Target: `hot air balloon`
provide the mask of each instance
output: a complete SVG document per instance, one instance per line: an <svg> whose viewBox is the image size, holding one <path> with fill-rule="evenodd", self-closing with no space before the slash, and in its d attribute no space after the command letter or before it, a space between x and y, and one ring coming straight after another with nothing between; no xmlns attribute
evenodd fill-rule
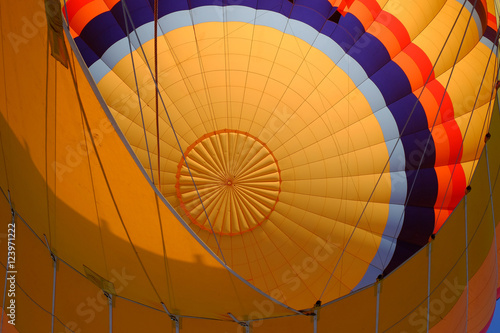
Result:
<svg viewBox="0 0 500 333"><path fill-rule="evenodd" d="M366 0L31 0L0 3L1 50L0 147L0 210L2 217L0 272L4 274L1 330L8 332L372 332L481 332L487 329L494 310L499 285L495 211L499 211L497 180L500 168L499 113L497 103L498 2L491 0L442 0L426 1Z"/></svg>

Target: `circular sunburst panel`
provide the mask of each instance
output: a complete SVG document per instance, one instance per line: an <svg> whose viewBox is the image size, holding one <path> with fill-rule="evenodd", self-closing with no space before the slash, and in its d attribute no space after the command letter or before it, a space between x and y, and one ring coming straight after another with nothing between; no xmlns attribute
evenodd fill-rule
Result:
<svg viewBox="0 0 500 333"><path fill-rule="evenodd" d="M244 233L254 229L266 221L276 206L279 197L281 181L280 171L277 160L267 146L257 138L245 132L234 130L221 130L204 135L198 139L187 149L178 165L176 191L182 208L191 222L205 230L224 235L235 235Z"/></svg>

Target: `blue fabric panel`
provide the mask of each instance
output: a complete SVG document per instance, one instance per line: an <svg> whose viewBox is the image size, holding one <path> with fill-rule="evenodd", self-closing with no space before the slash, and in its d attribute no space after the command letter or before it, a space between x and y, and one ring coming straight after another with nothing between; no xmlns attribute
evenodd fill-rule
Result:
<svg viewBox="0 0 500 333"><path fill-rule="evenodd" d="M365 70L369 78L370 77L379 70L391 60L389 53L384 45L375 37L368 33L364 33L361 37L349 51L348 54L352 56Z"/></svg>
<svg viewBox="0 0 500 333"><path fill-rule="evenodd" d="M319 13L326 18L329 18L333 13L333 8L329 1L327 0L295 0L294 3L295 5L308 7L314 10Z"/></svg>
<svg viewBox="0 0 500 333"><path fill-rule="evenodd" d="M312 9L303 6L295 5L292 10L290 17L291 19L295 19L303 22L309 25L318 31L320 31L327 20L326 18L316 11Z"/></svg>
<svg viewBox="0 0 500 333"><path fill-rule="evenodd" d="M406 159L406 170L415 170L419 168L434 168L436 158L435 154L436 152L434 142L429 130L420 131L409 135L402 136L401 139L404 148Z"/></svg>
<svg viewBox="0 0 500 333"><path fill-rule="evenodd" d="M117 41L125 36L125 34L114 18L112 12L104 12L96 17L87 24L80 34L81 39L91 48L98 57L101 57L107 49ZM99 38L95 38L95 36L99 36Z"/></svg>
<svg viewBox="0 0 500 333"><path fill-rule="evenodd" d="M388 63L371 76L372 81L376 84L384 97L387 106L408 95L413 95L411 85L405 72L393 61L389 61Z"/></svg>
<svg viewBox="0 0 500 333"><path fill-rule="evenodd" d="M409 94L388 106L397 124L399 131L402 135L408 135L428 128L428 123L425 111L421 103L414 94Z"/></svg>

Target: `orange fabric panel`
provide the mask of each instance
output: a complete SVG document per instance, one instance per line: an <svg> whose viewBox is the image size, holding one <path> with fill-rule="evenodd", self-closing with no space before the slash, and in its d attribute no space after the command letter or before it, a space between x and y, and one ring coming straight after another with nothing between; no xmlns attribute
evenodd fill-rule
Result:
<svg viewBox="0 0 500 333"><path fill-rule="evenodd" d="M349 9L349 12L356 16L364 26L365 30L369 29L370 26L381 11L381 7L376 0L359 0L355 1Z"/></svg>
<svg viewBox="0 0 500 333"><path fill-rule="evenodd" d="M437 233L447 220L451 214L452 214L453 210L441 209L434 209L434 213L436 217L435 225L434 229L434 233Z"/></svg>
<svg viewBox="0 0 500 333"><path fill-rule="evenodd" d="M175 333L175 327L173 322L164 311L154 309L120 298L114 298L113 315L113 331L120 332L156 332Z"/></svg>
<svg viewBox="0 0 500 333"><path fill-rule="evenodd" d="M453 165L460 162L463 148L461 145L461 140L462 136L460 130L455 120L450 120L436 126L435 127L433 133L433 138L436 146L436 150L440 149L439 153L442 153L442 157L435 161L437 165L441 165L448 164ZM447 138L449 142L445 142ZM458 159L455 157L458 156Z"/></svg>
<svg viewBox="0 0 500 333"><path fill-rule="evenodd" d="M346 9L350 8L350 7L354 1L355 0L341 0L341 1L338 5L338 9L337 9L341 14L345 16L345 14L349 11Z"/></svg>
<svg viewBox="0 0 500 333"><path fill-rule="evenodd" d="M453 307L436 325L431 328L431 333L450 332L464 332L466 325L466 318L467 322L468 331L479 332L488 324L495 308L495 297L492 297L496 290L496 282L497 268L495 268L496 245L492 244L488 256L477 273L472 276L469 282L469 302L467 311L466 297L467 291L465 281L460 280L449 284L451 288L452 293L446 291L440 296L441 301L445 301L453 295L453 291L459 291L464 290L458 301ZM464 267L464 256L460 265ZM462 274L465 275L464 268ZM467 319L466 313L469 314Z"/></svg>
<svg viewBox="0 0 500 333"><path fill-rule="evenodd" d="M324 333L331 332L333 326L339 332L375 332L376 322L376 287L370 287L352 294L347 297L335 302L326 305L319 311L318 332Z"/></svg>
<svg viewBox="0 0 500 333"><path fill-rule="evenodd" d="M350 12L358 18L363 25L363 26L365 30L369 28L378 13L378 11L374 11L373 8L371 9L362 1L356 1L350 9Z"/></svg>
<svg viewBox="0 0 500 333"><path fill-rule="evenodd" d="M7 194L8 184L7 177L6 164L4 163L0 163L0 187L2 190L0 192L0 196L8 195ZM5 161L4 149L3 146L1 138L0 139L0 161ZM0 131L3 132L2 124L0 122ZM0 52L2 52L2 45L0 42ZM0 89L2 89L2 85L0 82ZM0 109L4 107L0 105ZM0 68L0 75L2 74ZM3 81L1 80L0 80L1 83Z"/></svg>
<svg viewBox="0 0 500 333"><path fill-rule="evenodd" d="M391 28L387 26L380 22L378 17L370 26L369 30L367 32L375 36L378 40L382 42L389 53L391 58L395 57L401 50L401 46L397 37L391 29ZM386 12L382 12L382 14L386 14ZM407 73L408 76L410 73Z"/></svg>
<svg viewBox="0 0 500 333"><path fill-rule="evenodd" d="M18 331L15 326L8 323L8 322L10 319L11 318L7 317L6 313L3 313L3 323L1 327L2 331L2 332L9 333L18 333ZM0 312L2 310L1 306L0 308Z"/></svg>
<svg viewBox="0 0 500 333"><path fill-rule="evenodd" d="M419 101L426 112L427 119L436 119L436 123L437 124L441 123L440 117L436 118L438 107L439 109L439 101L435 99L435 95L432 92L432 85L439 84L437 81L433 80L428 83L428 84L422 93L422 88L420 88L414 92L415 96L420 97ZM422 85L427 78L422 78Z"/></svg>
<svg viewBox="0 0 500 333"><path fill-rule="evenodd" d="M17 271L16 280L30 297L35 302L45 309L51 309L52 305L53 279L53 262L50 256L50 253L47 248L27 227L19 218L16 218L16 229L15 252L16 260L15 267ZM33 279L34 275L38 278Z"/></svg>
<svg viewBox="0 0 500 333"><path fill-rule="evenodd" d="M418 67L420 71L420 75L415 78L416 82L417 88L422 86L428 81L434 80L433 65L423 50L415 44L411 43L402 51L409 56L415 63Z"/></svg>
<svg viewBox="0 0 500 333"><path fill-rule="evenodd" d="M113 7L115 7L113 6L121 0L104 0L104 1L108 7L109 8L111 9Z"/></svg>
<svg viewBox="0 0 500 333"><path fill-rule="evenodd" d="M378 16L377 21L378 21L385 25L389 28L396 38L399 44L401 50L411 43L411 39L409 34L404 25L399 19L390 13L385 11L380 15Z"/></svg>
<svg viewBox="0 0 500 333"><path fill-rule="evenodd" d="M439 230L450 213L458 204L462 198L466 188L465 175L462 166L459 164L455 166L449 166L439 167L435 168L438 179L438 183L440 184L435 207L436 213L436 220L434 232L435 234Z"/></svg>
<svg viewBox="0 0 500 333"><path fill-rule="evenodd" d="M496 240L497 248L497 270L500 271L500 237L497 236ZM499 298L500 292L500 276L497 282L497 299ZM500 224L497 224L496 229L496 235L499 235L500 233Z"/></svg>
<svg viewBox="0 0 500 333"><path fill-rule="evenodd" d="M435 285L431 286L431 294L429 302L430 327L438 326L437 331L444 329L450 331L450 327L456 328L465 324L465 319L463 321L454 316L463 316L465 311L467 288L466 263L465 252L458 260L450 260L455 264L451 270L444 276L436 276L436 274L432 274L431 280ZM442 323L440 319L448 317L449 319ZM427 300L423 306L427 311ZM435 266L439 265L438 261Z"/></svg>
<svg viewBox="0 0 500 333"><path fill-rule="evenodd" d="M12 221L11 209L8 201L6 197L0 191L0 229L1 227L0 234L0 246L5 247L7 246L7 238L8 226ZM0 251L0 262L5 266L7 262L7 251Z"/></svg>
<svg viewBox="0 0 500 333"><path fill-rule="evenodd" d="M430 129L433 125L434 121L436 121L436 124L440 124L445 121L453 121L454 119L453 104L449 95L447 91L445 91L444 86L437 80L432 80L427 84L426 88L433 94L437 107L428 111L426 108L426 112L429 126Z"/></svg>
<svg viewBox="0 0 500 333"><path fill-rule="evenodd" d="M103 333L109 331L109 318L108 301L101 290L88 280L60 261L57 272L56 289L55 314L59 321L71 330L76 331L80 329L83 332L90 332Z"/></svg>
<svg viewBox="0 0 500 333"><path fill-rule="evenodd" d="M478 332L484 329L488 325L490 320L493 315L495 308L496 297L491 297L496 294L496 285L498 272L495 261L496 259L496 244L493 242L487 257L476 274L471 279L469 283L469 295L468 330L474 332Z"/></svg>
<svg viewBox="0 0 500 333"><path fill-rule="evenodd" d="M51 322L52 316L47 310L41 308L36 304L25 294L20 289L16 294L16 329L22 332L51 332ZM29 321L25 319L29 317Z"/></svg>
<svg viewBox="0 0 500 333"><path fill-rule="evenodd" d="M195 333L200 332L213 333L228 332L243 333L244 329L240 325L233 321L208 320L204 320L192 318L182 318L180 324L180 332L184 333Z"/></svg>
<svg viewBox="0 0 500 333"><path fill-rule="evenodd" d="M86 25L94 18L99 15L110 10L102 1L97 0L90 2L86 5L78 8L80 9L70 17L70 24L72 28L75 32L74 39L78 36ZM68 1L67 4L68 10L71 6L73 1Z"/></svg>
<svg viewBox="0 0 500 333"><path fill-rule="evenodd" d="M312 332L314 325L314 318L311 316L295 316L291 317L286 317L252 322L250 326L251 328L251 332L256 333L279 332L299 333L306 332ZM321 313L317 320L321 320ZM241 329L240 332L244 332Z"/></svg>
<svg viewBox="0 0 500 333"><path fill-rule="evenodd" d="M489 26L495 29L497 28L496 18L494 14L490 12L488 14L488 26Z"/></svg>
<svg viewBox="0 0 500 333"><path fill-rule="evenodd" d="M467 321L467 297L465 292L462 293L457 302L446 316L443 317L436 325L432 326L429 332L434 333L464 332L466 331Z"/></svg>
<svg viewBox="0 0 500 333"><path fill-rule="evenodd" d="M84 27L93 19L97 16L113 8L120 0L68 0L65 7L63 9L63 14L66 15L67 10L68 21L71 26L72 37L75 38L79 36Z"/></svg>
<svg viewBox="0 0 500 333"><path fill-rule="evenodd" d="M413 92L420 87L425 83L425 79L423 78L423 74L418 64L413 57L406 52L407 47L403 52L401 52L393 58L393 61L405 72L408 79L411 85ZM422 97L420 101L422 104Z"/></svg>
<svg viewBox="0 0 500 333"><path fill-rule="evenodd" d="M64 6L62 10L69 23L77 13L77 8L85 6L92 3L93 2L102 2L99 0L67 0L66 2L66 6L63 5L65 5L64 0L60 3ZM77 6L71 6L71 4L78 4ZM67 6L67 4L70 4L70 6Z"/></svg>
<svg viewBox="0 0 500 333"><path fill-rule="evenodd" d="M393 58L411 42L410 37L404 25L394 16L390 13L385 11L381 11L367 31L378 38L384 45L392 58ZM411 73L405 73L408 75Z"/></svg>
<svg viewBox="0 0 500 333"><path fill-rule="evenodd" d="M13 319L12 318L7 316L7 315L10 311L10 310L6 308L10 305L7 302L4 307L6 307L5 312L3 311L2 304L0 304L0 311L2 311L3 315L3 320L1 328L2 332L11 333L16 333L18 332L15 326L8 322ZM3 298L5 273L6 271L4 266L4 262L3 261L1 266L0 264L0 294ZM7 297L6 301L10 303L10 301ZM18 289L18 293L22 292L17 288ZM0 244L4 244L3 240ZM17 316L16 321L17 322L18 321L18 317ZM0 198L0 201L2 201L2 198ZM3 228L3 223L2 226ZM17 302L17 297L16 300Z"/></svg>

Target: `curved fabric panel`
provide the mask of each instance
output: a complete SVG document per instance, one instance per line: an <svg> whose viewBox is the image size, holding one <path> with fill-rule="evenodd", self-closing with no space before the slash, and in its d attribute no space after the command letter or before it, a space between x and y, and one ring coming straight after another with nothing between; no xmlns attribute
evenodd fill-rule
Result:
<svg viewBox="0 0 500 333"><path fill-rule="evenodd" d="M224 1L161 1L159 51L168 64L160 64L160 88L174 128L164 112L161 116L160 185L155 164L157 156L154 84L145 61L155 62L151 1L126 1L145 53L134 36L130 55L120 0L68 1L67 7L73 40L61 39L49 28L52 44L47 42L44 9L29 1L0 4L2 51L0 110L0 237L11 222L10 209L16 213L18 266L16 299L19 331L174 331L187 332L242 332L248 324L253 332L298 331L414 331L428 327L433 331L482 331L488 324L494 307L496 275L493 207L497 207L498 133L499 112L492 102L496 71L496 21L491 1L481 1L475 9L469 0L462 10L457 0L409 2L395 6L395 1L243 1L236 6ZM80 49L69 50L69 67L50 55L75 42ZM457 16L456 34L433 69L433 65ZM0 276L5 276L7 245L1 237ZM136 95L131 56L136 64L140 97ZM194 183L200 192L201 204L196 198Z"/></svg>
<svg viewBox="0 0 500 333"><path fill-rule="evenodd" d="M1 192L9 192L16 211L42 241L45 235L54 254L85 275L84 265L104 279L118 284L116 275L129 277L130 288L123 288L118 294L161 309L160 300L173 311L201 317L218 317L233 308L234 315L239 316L254 310L256 305L242 303L238 300L249 298L261 302L271 302L275 307L275 316L294 313L252 288L249 284L234 275L218 260L181 224L170 209L163 204L112 127L80 68L76 65L74 75L50 59L48 68L43 65L48 60L37 57L31 62L31 52L45 54L47 46L43 32L39 30L29 47L30 51L17 54L10 44L3 44L4 56L10 67L2 67L3 79L19 83L6 87L8 99L2 94L2 111L0 123L9 187ZM220 303L222 308L213 307L207 308L198 302L202 289L208 300L227 296L227 302ZM21 29L23 22L2 20L2 31L15 33ZM38 87L46 82L46 72L33 69L39 65L45 67L48 73L47 100L44 89ZM23 86L22 92L35 91L30 98L10 98L22 93L16 86ZM16 8L2 5L2 16ZM15 110L28 110L24 117L17 118ZM22 7L25 12L38 10L26 4ZM45 150L46 142L52 142L51 146ZM112 172L113 167L125 172ZM184 283L190 281L199 287ZM79 86L77 91L73 78ZM127 193L133 187L133 193Z"/></svg>
<svg viewBox="0 0 500 333"><path fill-rule="evenodd" d="M204 242L242 276L267 294L278 289L288 304L300 309L320 298L331 300L372 283L380 273L388 274L428 242L430 235L437 232L463 195L481 148L483 123L488 123L496 47L491 34L496 28L496 21L488 12L484 2L474 8L468 1L464 7L457 1L394 4L390 2L362 1L351 3L339 18L334 11L344 3L271 1L243 1L236 4L201 1L161 2L158 9L159 37L155 43L152 1L113 2L108 11L97 10L76 19L83 2L68 0L68 20L77 45L104 98L136 155L164 196ZM160 110L158 129L155 120L154 45L158 46ZM329 260L321 263L313 239L339 244ZM314 276L293 270L293 262L306 262L313 257ZM245 161L257 172L238 171L238 162ZM416 11L423 17L417 26L408 23ZM267 157L271 163L251 164ZM241 176L250 187L237 190L242 185ZM336 270L348 266L349 274Z"/></svg>

